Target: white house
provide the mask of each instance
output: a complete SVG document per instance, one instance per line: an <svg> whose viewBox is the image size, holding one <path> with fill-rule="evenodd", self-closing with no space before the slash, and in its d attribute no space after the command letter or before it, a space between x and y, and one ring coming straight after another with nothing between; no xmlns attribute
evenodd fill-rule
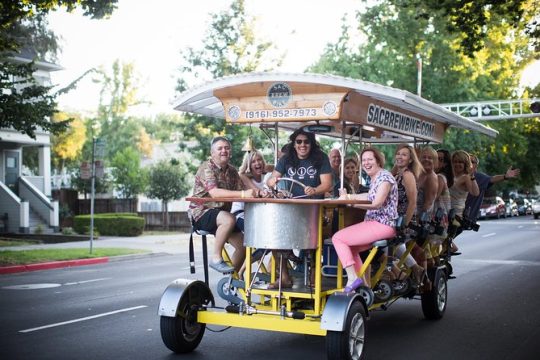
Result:
<svg viewBox="0 0 540 360"><path fill-rule="evenodd" d="M42 130L36 130L36 140L11 128L0 128L0 232L23 233L29 233L41 227L44 232L58 231L59 225L59 216L58 201L51 201L51 152L50 135ZM44 85L50 85L50 72L63 69L57 65L46 62L35 61L36 70L34 75L38 82ZM37 173L27 177L22 173L23 154L31 148L37 148L38 164L39 164ZM15 62L26 63L31 61L32 57L30 53L23 53L10 59Z"/></svg>

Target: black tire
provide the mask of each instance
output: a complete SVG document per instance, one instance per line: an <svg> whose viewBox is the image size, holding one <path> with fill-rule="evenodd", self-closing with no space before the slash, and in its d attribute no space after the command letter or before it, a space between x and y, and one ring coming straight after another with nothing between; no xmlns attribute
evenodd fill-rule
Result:
<svg viewBox="0 0 540 360"><path fill-rule="evenodd" d="M540 214L534 214L534 219L538 219Z"/></svg>
<svg viewBox="0 0 540 360"><path fill-rule="evenodd" d="M446 309L447 301L447 279L444 271L436 271L434 279L432 281L432 289L428 292L424 292L421 296L422 310L426 319L433 320L437 320L442 318Z"/></svg>
<svg viewBox="0 0 540 360"><path fill-rule="evenodd" d="M164 343L169 349L176 353L188 353L193 351L198 346L201 341L205 331L205 324L198 323L196 320L198 306L193 306L187 303L187 301L182 301L179 307L176 318L161 316L160 323L161 336Z"/></svg>
<svg viewBox="0 0 540 360"><path fill-rule="evenodd" d="M359 300L352 303L347 315L345 325L343 331L328 331L326 337L326 341L327 359L332 360L360 360L365 358L365 340L367 332L367 325L366 312L363 305Z"/></svg>

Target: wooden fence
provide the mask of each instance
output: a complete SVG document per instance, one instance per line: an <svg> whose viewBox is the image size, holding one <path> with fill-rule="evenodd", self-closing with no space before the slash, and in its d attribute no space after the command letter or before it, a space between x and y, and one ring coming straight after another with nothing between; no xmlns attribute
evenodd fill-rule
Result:
<svg viewBox="0 0 540 360"><path fill-rule="evenodd" d="M94 199L94 214L105 213L135 213L145 218L145 230L166 230L163 212L137 212L138 199ZM72 215L90 214L90 199L78 199L77 191L64 189L53 191L53 198L59 201L60 207L65 209L61 214L62 227L68 227L72 226ZM168 226L169 230L188 232L191 231L191 225L186 212L168 212ZM69 214L66 212L69 208Z"/></svg>
<svg viewBox="0 0 540 360"><path fill-rule="evenodd" d="M94 214L103 213L136 213L137 209L138 199L94 199ZM79 199L79 214L90 214L90 199Z"/></svg>

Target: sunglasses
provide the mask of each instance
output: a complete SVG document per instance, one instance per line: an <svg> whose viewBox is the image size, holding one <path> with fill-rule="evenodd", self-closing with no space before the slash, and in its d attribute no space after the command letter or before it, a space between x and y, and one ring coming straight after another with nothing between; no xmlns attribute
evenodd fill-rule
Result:
<svg viewBox="0 0 540 360"><path fill-rule="evenodd" d="M304 139L296 139L295 142L298 145L304 144L308 145L310 144L310 140L308 139L302 140Z"/></svg>

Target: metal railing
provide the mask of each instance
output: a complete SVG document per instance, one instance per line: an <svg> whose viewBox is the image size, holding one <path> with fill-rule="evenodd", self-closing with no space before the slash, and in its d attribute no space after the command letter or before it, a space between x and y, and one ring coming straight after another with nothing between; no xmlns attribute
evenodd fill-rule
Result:
<svg viewBox="0 0 540 360"><path fill-rule="evenodd" d="M483 101L447 104L440 104L445 108L457 114L475 121L500 120L540 117L539 109L536 107L537 112L536 113L531 110L531 104L536 103L539 108L540 106L540 99L536 98L531 99L501 100Z"/></svg>

